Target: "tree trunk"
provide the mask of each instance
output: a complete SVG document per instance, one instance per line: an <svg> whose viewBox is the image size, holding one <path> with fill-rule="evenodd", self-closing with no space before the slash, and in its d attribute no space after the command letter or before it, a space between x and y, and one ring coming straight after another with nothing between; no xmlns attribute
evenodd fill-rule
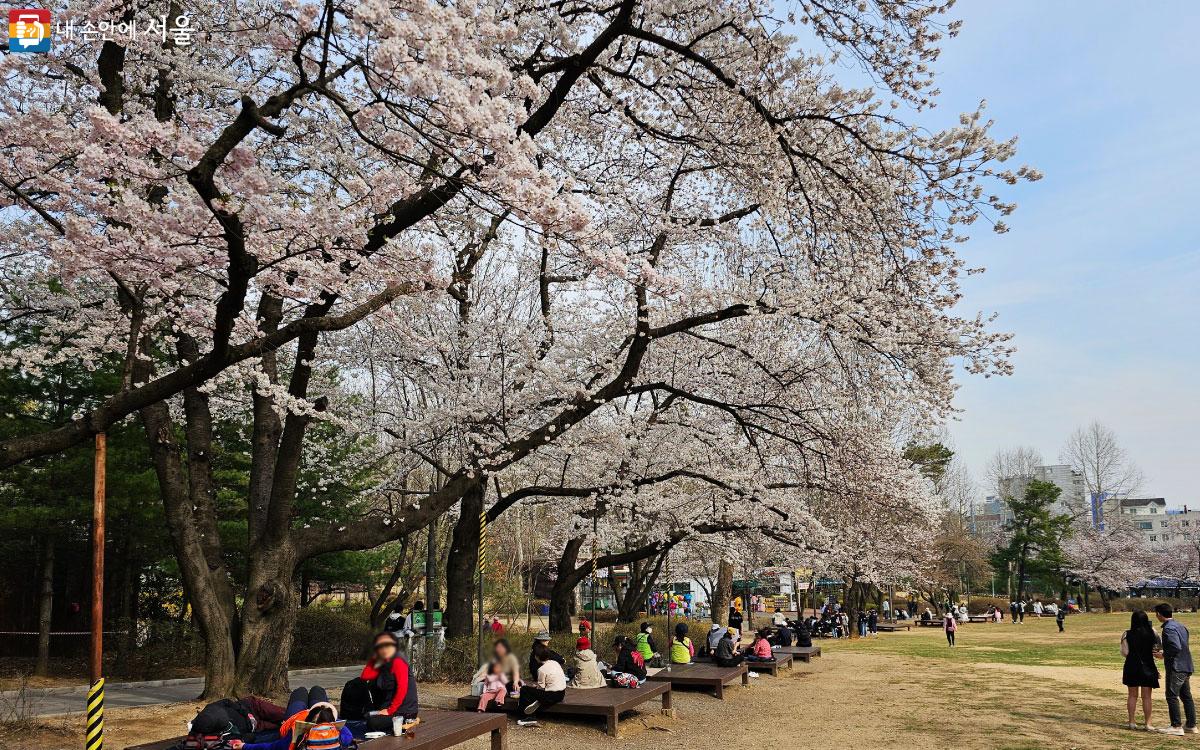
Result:
<svg viewBox="0 0 1200 750"><path fill-rule="evenodd" d="M444 622L447 637L467 636L473 633L473 603L475 591L475 575L477 567L480 525L479 518L483 505L486 488L486 480L477 480L461 498L459 518L454 527L446 568L447 599L444 614Z"/></svg>
<svg viewBox="0 0 1200 750"><path fill-rule="evenodd" d="M730 603L732 599L733 565L731 561L723 558L719 564L716 582L714 587L711 605L712 619L715 623L727 628Z"/></svg>
<svg viewBox="0 0 1200 750"><path fill-rule="evenodd" d="M579 552L585 540L583 536L568 541L558 562L556 579L553 586L550 599L550 621L549 625L551 633L569 633L573 630L571 612L575 590L586 575L586 567L582 573L577 569Z"/></svg>
<svg viewBox="0 0 1200 750"><path fill-rule="evenodd" d="M37 654L34 674L38 676L49 676L49 659L53 606L53 582L55 558L54 542L48 535L44 541L40 580Z"/></svg>
<svg viewBox="0 0 1200 750"><path fill-rule="evenodd" d="M287 670L296 616L299 609L295 588L293 584L296 563L294 550L289 546L261 553L253 563L247 600L242 607L241 632L241 648L238 653L233 695L253 695L272 696L286 694L288 690Z"/></svg>

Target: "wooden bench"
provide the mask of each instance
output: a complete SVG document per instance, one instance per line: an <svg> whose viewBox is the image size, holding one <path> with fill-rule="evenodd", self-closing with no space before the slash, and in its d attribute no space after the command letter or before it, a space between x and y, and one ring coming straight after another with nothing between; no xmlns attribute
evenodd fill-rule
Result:
<svg viewBox="0 0 1200 750"><path fill-rule="evenodd" d="M757 661L746 659L745 663L749 671L769 674L776 677L780 668L792 668L793 655L780 649L773 649L774 658L769 661ZM693 663L702 664L713 664L712 657L705 656L693 657ZM675 667L687 665L672 665Z"/></svg>
<svg viewBox="0 0 1200 750"><path fill-rule="evenodd" d="M749 685L749 671L747 665L744 661L741 665L734 667L722 667L712 664L673 665L669 670L665 668L648 677L648 681L670 683L672 687L679 686L693 687L697 686L710 688L718 699L723 699L725 685L729 684L740 676L743 685Z"/></svg>
<svg viewBox="0 0 1200 750"><path fill-rule="evenodd" d="M821 648L818 646L792 646L788 647L781 647L776 653L789 654L794 658L806 662L810 662L811 658L821 656Z"/></svg>
<svg viewBox="0 0 1200 750"><path fill-rule="evenodd" d="M940 618L936 619L926 620L917 620L915 621L919 626L924 627L942 627L944 621Z"/></svg>
<svg viewBox="0 0 1200 750"><path fill-rule="evenodd" d="M506 716L494 714L482 714L473 712L438 710L421 710L419 724L411 731L401 737L387 736L359 743L370 750L446 750L471 739L491 733L491 750L506 750L508 723ZM124 750L168 750L183 738L177 737L171 739L129 747ZM472 709L479 699L473 698Z"/></svg>
<svg viewBox="0 0 1200 750"><path fill-rule="evenodd" d="M896 621L892 622L880 622L877 626L877 630L883 632L894 632L902 629L907 631L911 630L912 621Z"/></svg>
<svg viewBox="0 0 1200 750"><path fill-rule="evenodd" d="M635 689L610 687L589 689L568 688L563 701L538 711L540 715L589 716L605 716L607 735L618 738L618 725L620 715L656 698L661 698L662 710L671 709L671 683L649 682ZM487 711L512 713L518 711L518 701L510 699L503 704L490 703ZM475 696L464 696L458 700L458 707L464 711L476 711L480 699Z"/></svg>
<svg viewBox="0 0 1200 750"><path fill-rule="evenodd" d="M982 623L989 622L993 621L994 617L984 614L980 614L976 615L969 615L968 618L969 622L977 622Z"/></svg>

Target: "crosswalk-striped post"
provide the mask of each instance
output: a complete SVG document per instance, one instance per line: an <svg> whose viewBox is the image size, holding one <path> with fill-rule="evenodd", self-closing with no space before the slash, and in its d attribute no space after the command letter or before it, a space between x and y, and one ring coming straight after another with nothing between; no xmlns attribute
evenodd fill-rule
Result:
<svg viewBox="0 0 1200 750"><path fill-rule="evenodd" d="M479 542L477 559L478 573L478 597L479 623L477 653L477 663L482 663L484 658L484 632L487 627L486 616L484 610L484 575L486 560L487 514L485 509L481 509L479 516Z"/></svg>
<svg viewBox="0 0 1200 750"><path fill-rule="evenodd" d="M87 750L102 750L103 746L104 714L104 681L103 677L92 684L89 690L87 698L87 725L85 746Z"/></svg>

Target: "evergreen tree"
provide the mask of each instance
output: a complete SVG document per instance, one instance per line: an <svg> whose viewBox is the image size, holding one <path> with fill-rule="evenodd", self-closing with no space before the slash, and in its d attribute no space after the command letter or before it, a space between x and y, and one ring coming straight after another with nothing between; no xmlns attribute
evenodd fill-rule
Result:
<svg viewBox="0 0 1200 750"><path fill-rule="evenodd" d="M1062 490L1054 484L1033 479L1025 488L1024 494L1019 498L1005 497L1013 513L1013 518L1004 526L1008 536L1008 545L997 550L993 558L993 564L997 569L1015 566L1017 577L1017 598L1025 598L1027 577L1056 573L1063 565L1062 541L1070 529L1070 516L1054 513L1052 507Z"/></svg>

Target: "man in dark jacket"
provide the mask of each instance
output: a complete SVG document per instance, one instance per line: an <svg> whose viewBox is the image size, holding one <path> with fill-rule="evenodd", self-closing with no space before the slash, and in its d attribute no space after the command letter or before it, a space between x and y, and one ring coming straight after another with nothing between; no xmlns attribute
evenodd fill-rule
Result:
<svg viewBox="0 0 1200 750"><path fill-rule="evenodd" d="M714 660L717 665L723 667L739 666L743 660L743 655L737 652L732 638L739 632L730 626L727 630L725 635L718 644Z"/></svg>
<svg viewBox="0 0 1200 750"><path fill-rule="evenodd" d="M1169 604L1161 603L1155 607L1156 616L1162 626L1162 653L1166 674L1165 687L1171 728L1162 730L1166 733L1178 735L1197 733L1195 707L1190 690L1190 677L1194 668L1189 646L1189 634L1187 629L1173 618L1173 610ZM1179 703L1182 699L1186 725L1181 720Z"/></svg>

